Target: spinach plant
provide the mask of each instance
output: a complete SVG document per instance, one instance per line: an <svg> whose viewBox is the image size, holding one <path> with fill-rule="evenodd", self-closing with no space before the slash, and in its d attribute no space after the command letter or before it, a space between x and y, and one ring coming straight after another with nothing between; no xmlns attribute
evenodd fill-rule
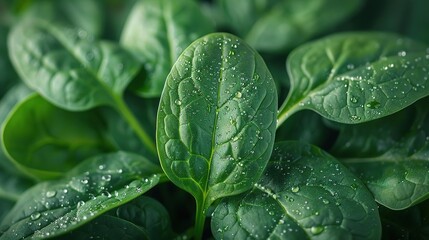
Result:
<svg viewBox="0 0 429 240"><path fill-rule="evenodd" d="M206 1L184 0L147 0L51 1L0 1L0 239L230 239L427 239L429 235L429 117L427 108L429 91L429 46L425 13L419 10L429 6L426 0L413 0L406 10L397 0L389 7L371 1L305 0L220 0ZM409 17L404 25L380 20L379 15ZM418 18L425 19L419 27L414 24Z"/></svg>

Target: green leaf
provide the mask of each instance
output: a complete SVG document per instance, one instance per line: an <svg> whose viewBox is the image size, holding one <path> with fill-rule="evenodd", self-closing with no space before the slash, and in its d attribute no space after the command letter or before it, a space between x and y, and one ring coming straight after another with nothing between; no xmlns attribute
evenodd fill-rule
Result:
<svg viewBox="0 0 429 240"><path fill-rule="evenodd" d="M33 92L27 87L23 84L17 84L9 90L5 96L1 99L0 104L0 126L3 124L10 112L15 106L16 104L20 102ZM5 154L2 146L3 142L2 137L0 137L0 166L9 172L14 173L20 175L15 165L12 164L12 163Z"/></svg>
<svg viewBox="0 0 429 240"><path fill-rule="evenodd" d="M343 123L355 123L373 120L396 112L408 106L419 99L429 94L429 56L426 51L426 47L412 40L401 37L397 35L385 33L360 33L351 33L337 34L303 45L294 51L288 56L287 66L291 81L291 89L288 97L281 108L279 115L279 125L294 112L305 109L314 110L326 118Z"/></svg>
<svg viewBox="0 0 429 240"><path fill-rule="evenodd" d="M155 186L159 180L160 169L141 156L123 152L119 152L95 157L83 162L75 168L67 173L63 179L40 183L23 194L15 206L4 219L0 227L1 239L8 239L43 238L56 236L68 232L85 224L111 209L115 208L139 196Z"/></svg>
<svg viewBox="0 0 429 240"><path fill-rule="evenodd" d="M166 239L164 240L172 239L173 233L170 221L170 217L167 211L162 204L155 200L155 199L143 196L141 196L128 203L119 207L116 211L116 216L120 218L131 222L141 227L146 230L147 235L149 239Z"/></svg>
<svg viewBox="0 0 429 240"><path fill-rule="evenodd" d="M143 1L137 1L128 19L121 37L121 44L137 52L137 55L144 64L145 69L147 73L147 78L138 83L137 89L133 88L141 95L147 97L156 97L160 96L167 76L171 68L184 49L196 39L204 35L213 31L213 25L202 13L195 1L191 0L147 0Z"/></svg>
<svg viewBox="0 0 429 240"><path fill-rule="evenodd" d="M157 144L161 165L169 178L179 187L191 193L197 201L197 217L201 217L205 211L216 199L240 193L251 188L260 176L268 161L274 143L277 102L277 97L275 84L262 58L242 40L230 34L217 33L208 35L196 41L184 51L170 72L161 99L157 122Z"/></svg>
<svg viewBox="0 0 429 240"><path fill-rule="evenodd" d="M40 0L36 1L32 1L25 11L23 13L23 17L27 20L41 19L47 21L64 24L70 26L78 28L80 36L88 34L97 36L101 35L103 28L103 17L102 7L99 1L76 0L72 1L64 0L57 0L53 1L49 0Z"/></svg>
<svg viewBox="0 0 429 240"><path fill-rule="evenodd" d="M128 52L113 43L105 42L97 42L87 35L83 35L74 29L63 28L43 21L25 21L14 28L9 37L9 45L12 62L25 83L51 102L58 106L70 110L85 110L96 106L107 105L118 108L122 104L121 99L123 92L140 67L138 61Z"/></svg>
<svg viewBox="0 0 429 240"><path fill-rule="evenodd" d="M268 1L250 0L237 0L233 1L225 0L219 0L220 4L234 30L244 37L250 45L261 51L276 52L292 48L318 34L322 33L348 18L359 9L363 1L361 0L351 0L347 1L337 0L324 0L320 1L308 0L272 0Z"/></svg>
<svg viewBox="0 0 429 240"><path fill-rule="evenodd" d="M2 127L2 140L4 148L7 153L14 161L21 168L31 176L40 179L48 179L62 176L67 171L86 158L111 150L112 148L103 136L104 126L102 121L95 111L76 112L72 112L61 109L51 104L35 93L22 102L13 109Z"/></svg>
<svg viewBox="0 0 429 240"><path fill-rule="evenodd" d="M407 208L429 198L429 182L427 175L429 168L429 112L427 108L429 99L425 98L414 105L386 118L354 126L343 126L338 139L332 152L342 160L354 172L364 181L379 203L389 208L398 210Z"/></svg>
<svg viewBox="0 0 429 240"><path fill-rule="evenodd" d="M67 239L73 240L80 239L92 239L115 240L134 240L138 239L141 240L145 240L152 239L147 236L146 231L133 223L120 218L108 215L102 215L94 220L70 233L59 237L64 240Z"/></svg>
<svg viewBox="0 0 429 240"><path fill-rule="evenodd" d="M216 239L335 239L381 239L381 226L376 204L371 194L360 181L335 159L331 156L319 149L306 144L295 142L282 142L276 144L270 161L262 178L251 191L239 195L224 199L215 210L212 219L212 231Z"/></svg>

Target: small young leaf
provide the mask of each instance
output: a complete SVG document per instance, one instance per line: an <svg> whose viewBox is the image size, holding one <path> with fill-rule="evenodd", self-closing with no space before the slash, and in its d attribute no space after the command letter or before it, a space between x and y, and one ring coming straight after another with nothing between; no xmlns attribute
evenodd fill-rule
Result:
<svg viewBox="0 0 429 240"><path fill-rule="evenodd" d="M113 43L94 41L90 36L80 35L77 30L63 28L43 21L25 21L15 27L9 37L9 48L12 61L19 74L27 85L34 89L51 102L56 105L69 110L85 110L96 106L105 105L117 107L124 90L137 72L140 66L137 60L128 52Z"/></svg>
<svg viewBox="0 0 429 240"><path fill-rule="evenodd" d="M293 51L288 58L287 66L291 81L291 89L288 97L281 108L279 115L279 125L294 112L304 109L310 109L315 111L327 118L341 123L355 123L373 120L396 112L406 107L421 98L429 94L429 56L426 51L426 47L414 41L393 34L381 33L362 33L349 33L333 35L311 43L306 44Z"/></svg>
<svg viewBox="0 0 429 240"><path fill-rule="evenodd" d="M71 232L67 234L60 237L62 240L91 239L116 240L120 239L123 240L144 240L155 239L153 238L149 238L145 230L131 222L125 220L118 217L107 215L102 215L94 220Z"/></svg>
<svg viewBox="0 0 429 240"><path fill-rule="evenodd" d="M205 210L217 199L239 193L250 189L263 172L272 150L275 134L277 99L275 84L262 58L242 40L229 34L218 33L208 35L196 41L181 55L169 74L161 99L157 121L157 143L161 164L168 177L181 188L191 193L197 201L198 214L204 214Z"/></svg>
<svg viewBox="0 0 429 240"><path fill-rule="evenodd" d="M83 162L67 174L63 179L40 183L23 194L15 206L3 220L0 227L0 239L19 239L28 237L37 238L43 238L56 236L77 228L94 219L98 216L139 196L156 185L159 180L160 169L142 156L121 152L104 155L100 155Z"/></svg>
<svg viewBox="0 0 429 240"><path fill-rule="evenodd" d="M125 26L121 39L121 43L126 47L137 51L140 58L144 64L147 74L147 78L142 81L136 90L141 95L147 97L160 97L166 78L171 68L184 49L196 39L208 33L213 32L213 24L204 16L196 3L192 0L146 0L137 2Z"/></svg>
<svg viewBox="0 0 429 240"><path fill-rule="evenodd" d="M376 204L371 194L360 181L335 159L318 148L297 142L281 142L276 144L270 161L262 178L251 191L235 196L223 199L214 212L212 219L212 231L216 239L266 239L270 238L279 239L379 239L381 235L381 226Z"/></svg>
<svg viewBox="0 0 429 240"><path fill-rule="evenodd" d="M19 104L12 111L2 127L2 141L6 152L20 167L33 177L40 179L52 178L61 176L65 172L73 167L83 160L94 155L112 150L112 148L103 136L103 123L95 111L75 112L70 112L59 108L51 104L35 93Z"/></svg>
<svg viewBox="0 0 429 240"><path fill-rule="evenodd" d="M354 126L344 126L332 152L337 156L354 172L364 181L379 203L389 208L398 210L407 208L429 198L429 181L427 177L429 169L429 111L427 107L429 99L425 98L414 105L386 118Z"/></svg>
<svg viewBox="0 0 429 240"><path fill-rule="evenodd" d="M271 0L267 1L249 0L221 0L220 3L234 30L238 32L252 46L261 51L276 52L292 48L318 34L338 24L358 10L363 1L361 0L350 0L346 1L338 0L323 0L319 1L307 0Z"/></svg>

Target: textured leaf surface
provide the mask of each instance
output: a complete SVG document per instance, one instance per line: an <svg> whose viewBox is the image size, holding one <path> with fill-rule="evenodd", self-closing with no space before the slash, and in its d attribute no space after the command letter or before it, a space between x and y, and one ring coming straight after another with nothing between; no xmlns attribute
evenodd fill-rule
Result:
<svg viewBox="0 0 429 240"><path fill-rule="evenodd" d="M160 96L167 76L171 68L184 49L195 40L204 35L213 31L213 25L201 12L198 5L192 0L146 0L144 1L137 1L126 23L121 39L121 43L126 47L137 51L137 56L143 61L147 74L146 79L141 79L141 81L135 90L141 95L149 97Z"/></svg>
<svg viewBox="0 0 429 240"><path fill-rule="evenodd" d="M282 142L276 144L270 161L262 178L251 191L239 195L224 199L215 210L212 219L212 231L216 239L379 239L381 234L381 226L376 204L370 193L360 181L335 159L316 147L296 142Z"/></svg>
<svg viewBox="0 0 429 240"><path fill-rule="evenodd" d="M336 25L354 13L361 6L362 0L351 0L347 1L337 0L323 0L319 1L307 0L270 0L266 1L250 0L221 0L218 1L234 30L244 37L249 44L257 49L263 51L276 52L283 50L292 48L318 34Z"/></svg>
<svg viewBox="0 0 429 240"><path fill-rule="evenodd" d="M43 238L55 236L77 228L94 219L98 216L139 196L153 187L158 183L160 169L152 164L147 160L137 155L120 152L107 155L101 155L87 160L66 174L63 179L54 181L40 183L23 194L19 201L4 219L0 227L0 239L12 239Z"/></svg>
<svg viewBox="0 0 429 240"><path fill-rule="evenodd" d="M344 126L332 152L346 164L364 181L379 203L389 208L398 210L407 208L429 198L429 181L427 177L429 172L429 111L427 107L429 102L427 97L414 105L391 116L376 121L354 126Z"/></svg>
<svg viewBox="0 0 429 240"><path fill-rule="evenodd" d="M239 193L249 189L260 176L270 156L274 142L277 100L275 84L261 57L243 41L229 34L210 34L194 42L179 58L168 77L163 93L158 114L157 144L162 167L170 179L181 188L190 192L205 209L215 200L221 197Z"/></svg>
<svg viewBox="0 0 429 240"><path fill-rule="evenodd" d="M59 108L51 104L38 95L34 94L18 105L12 111L5 123L2 129L2 139L5 151L15 162L32 176L41 179L56 177L60 176L83 160L94 155L112 150L112 148L104 138L103 133L103 123L99 116L94 111L76 112L70 112Z"/></svg>
<svg viewBox="0 0 429 240"><path fill-rule="evenodd" d="M381 33L362 33L349 33L333 35L302 46L297 49L288 57L287 66L291 81L291 92L280 110L279 119L279 125L294 112L304 109L311 109L332 120L345 123L357 123L376 119L396 112L406 107L421 98L429 94L429 55L424 46L414 41L393 34Z"/></svg>
<svg viewBox="0 0 429 240"><path fill-rule="evenodd" d="M115 106L122 93L139 69L139 63L131 54L112 43L95 41L88 35L83 35L73 29L61 28L43 21L26 21L15 27L9 37L9 45L12 62L25 83L53 103L68 110L84 110L101 105L108 105Z"/></svg>

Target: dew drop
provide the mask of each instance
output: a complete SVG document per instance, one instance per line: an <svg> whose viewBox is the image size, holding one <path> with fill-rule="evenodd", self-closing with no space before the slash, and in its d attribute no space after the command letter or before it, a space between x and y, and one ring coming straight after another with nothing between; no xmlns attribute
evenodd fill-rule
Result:
<svg viewBox="0 0 429 240"><path fill-rule="evenodd" d="M240 99L242 97L242 93L238 91L235 95L236 98Z"/></svg>
<svg viewBox="0 0 429 240"><path fill-rule="evenodd" d="M86 184L88 184L88 180L87 179L83 179L82 178L81 183Z"/></svg>
<svg viewBox="0 0 429 240"><path fill-rule="evenodd" d="M49 198L51 198L55 196L56 195L56 191L47 191L46 193L46 197Z"/></svg>
<svg viewBox="0 0 429 240"><path fill-rule="evenodd" d="M324 199L321 201L325 204L329 204L331 202L329 200L325 199Z"/></svg>
<svg viewBox="0 0 429 240"><path fill-rule="evenodd" d="M111 180L111 175L103 175L101 178L102 180L107 182Z"/></svg>
<svg viewBox="0 0 429 240"><path fill-rule="evenodd" d="M312 226L310 230L312 234L317 235L323 232L324 231L324 227L322 226Z"/></svg>
<svg viewBox="0 0 429 240"><path fill-rule="evenodd" d="M381 104L380 103L380 102L373 100L375 101L368 102L366 105L366 107L371 109L375 109L379 108Z"/></svg>
<svg viewBox="0 0 429 240"><path fill-rule="evenodd" d="M299 192L300 188L297 186L295 186L291 188L291 191L295 193Z"/></svg>
<svg viewBox="0 0 429 240"><path fill-rule="evenodd" d="M350 101L353 103L357 103L358 102L358 98L353 96L350 98Z"/></svg>
<svg viewBox="0 0 429 240"><path fill-rule="evenodd" d="M182 104L181 100L177 99L173 102L177 105L180 106Z"/></svg>
<svg viewBox="0 0 429 240"><path fill-rule="evenodd" d="M83 206L84 204L85 206L85 202L83 201L79 201L77 204L77 208L79 208Z"/></svg>
<svg viewBox="0 0 429 240"><path fill-rule="evenodd" d="M360 117L356 115L352 115L351 117L350 115L350 120L354 121L358 121L361 120L361 117Z"/></svg>
<svg viewBox="0 0 429 240"><path fill-rule="evenodd" d="M34 221L40 218L41 216L42 215L38 212L36 212L32 214L31 213L30 218L33 222Z"/></svg>

